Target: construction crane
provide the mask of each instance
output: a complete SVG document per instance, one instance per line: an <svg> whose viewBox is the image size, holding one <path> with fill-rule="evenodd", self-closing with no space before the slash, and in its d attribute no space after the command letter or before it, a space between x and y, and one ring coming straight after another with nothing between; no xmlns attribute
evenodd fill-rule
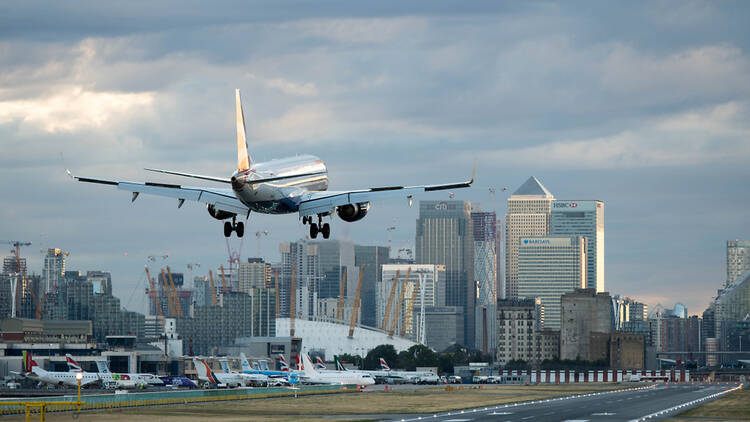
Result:
<svg viewBox="0 0 750 422"><path fill-rule="evenodd" d="M209 270L210 289L211 291L212 306L217 306L217 299L216 290L212 273L212 270Z"/></svg>
<svg viewBox="0 0 750 422"><path fill-rule="evenodd" d="M411 271L411 267L408 267L406 278L405 278L401 288L400 293L399 299L396 305L396 311L391 322L391 325L388 336L392 338L395 331L398 320L400 317L402 304L404 300L405 292L410 275Z"/></svg>
<svg viewBox="0 0 750 422"><path fill-rule="evenodd" d="M165 273L164 268L161 268L161 278L162 284L166 293L168 301L168 305L170 317L175 317L175 308L172 295L171 289L169 288L167 278Z"/></svg>
<svg viewBox="0 0 750 422"><path fill-rule="evenodd" d="M406 333L406 328L410 325L415 301L416 301L417 295L419 293L421 276L418 274L416 282L410 299L409 304L404 317L404 321L401 328L400 335L402 337L404 337Z"/></svg>
<svg viewBox="0 0 750 422"><path fill-rule="evenodd" d="M392 305L396 290L399 276L400 274L400 270L397 270L392 285L387 303L383 320L381 328L385 332L388 328L388 324L390 316Z"/></svg>
<svg viewBox="0 0 750 422"><path fill-rule="evenodd" d="M295 270L295 266L291 266L291 284L290 307L290 337L294 337L295 331L296 297L296 289Z"/></svg>
<svg viewBox="0 0 750 422"><path fill-rule="evenodd" d="M161 308L161 304L158 298L158 292L155 286L153 279L151 278L149 269L147 265L145 265L145 270L150 288L149 291L149 295L153 302L156 309L156 312L159 317L163 317L163 313Z"/></svg>
<svg viewBox="0 0 750 422"><path fill-rule="evenodd" d="M362 281L364 273L365 266L363 264L360 269L359 279L355 295L352 314L350 321L349 333L348 338L353 338L354 331L360 306L360 300L362 285Z"/></svg>
<svg viewBox="0 0 750 422"><path fill-rule="evenodd" d="M389 252L390 252L392 240L392 232L397 229L396 228L395 226L389 226L391 227L387 227L386 229L388 236L388 246Z"/></svg>
<svg viewBox="0 0 750 422"><path fill-rule="evenodd" d="M341 277L340 288L336 312L336 321L342 321L343 317L343 313L344 297L346 293L346 278L348 270L345 269L342 273Z"/></svg>
<svg viewBox="0 0 750 422"><path fill-rule="evenodd" d="M15 249L11 250L15 257L15 269L16 277L15 275L16 282L14 290L15 291L12 309L12 316L15 318L20 310L20 298L21 286L26 287L26 279L25 268L21 268L20 247L25 246L31 246L33 242L17 241L3 241L3 243L12 245ZM19 275L21 276L21 280L18 279Z"/></svg>
<svg viewBox="0 0 750 422"><path fill-rule="evenodd" d="M177 314L179 317L183 316L182 308L181 305L179 295L176 289L169 266L167 266L167 273L169 278L170 286L172 290L175 303L175 307Z"/></svg>
<svg viewBox="0 0 750 422"><path fill-rule="evenodd" d="M223 265L220 266L220 267L222 283L222 293L228 292L227 283L225 276Z"/></svg>

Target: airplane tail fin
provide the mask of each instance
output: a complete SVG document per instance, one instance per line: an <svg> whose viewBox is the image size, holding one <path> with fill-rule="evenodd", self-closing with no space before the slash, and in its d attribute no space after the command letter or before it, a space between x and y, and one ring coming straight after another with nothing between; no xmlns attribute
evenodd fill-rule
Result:
<svg viewBox="0 0 750 422"><path fill-rule="evenodd" d="M249 170L251 165L251 159L248 153L246 135L246 130L244 118L244 114L241 102L240 94L240 90L236 88L236 119L237 141L238 166L237 170L240 172Z"/></svg>
<svg viewBox="0 0 750 422"><path fill-rule="evenodd" d="M323 370L327 369L326 365L325 364L319 356L317 356L316 359L316 368L319 369Z"/></svg>
<svg viewBox="0 0 750 422"><path fill-rule="evenodd" d="M338 359L335 359L336 367L338 371L347 371L347 370Z"/></svg>
<svg viewBox="0 0 750 422"><path fill-rule="evenodd" d="M316 374L317 372L316 368L315 367L312 363L308 355L304 353L301 353L302 365L302 371L306 373L312 374Z"/></svg>
<svg viewBox="0 0 750 422"><path fill-rule="evenodd" d="M207 381L214 383L218 383L211 370L209 366L204 359L198 359L194 358L193 361L199 378L204 378L209 380Z"/></svg>
<svg viewBox="0 0 750 422"><path fill-rule="evenodd" d="M283 355L284 354L279 354L279 358L280 368L281 371L289 371L290 368L289 367L288 363Z"/></svg>
<svg viewBox="0 0 750 422"><path fill-rule="evenodd" d="M82 371L82 367L74 360L70 354L66 354L66 361L70 372L71 371Z"/></svg>
<svg viewBox="0 0 750 422"><path fill-rule="evenodd" d="M385 371L389 371L391 370L385 359L381 357L380 360L380 362L381 370Z"/></svg>
<svg viewBox="0 0 750 422"><path fill-rule="evenodd" d="M23 361L23 371L27 373L32 371L32 367L35 366L39 366L33 361L31 353L32 352L24 350L22 353Z"/></svg>
<svg viewBox="0 0 750 422"><path fill-rule="evenodd" d="M229 366L229 364L228 360L223 360L223 359L219 361L222 370L227 373L231 373L232 372Z"/></svg>
<svg viewBox="0 0 750 422"><path fill-rule="evenodd" d="M248 371L252 368L251 367L243 351L240 354L241 370L244 371Z"/></svg>
<svg viewBox="0 0 750 422"><path fill-rule="evenodd" d="M97 360L96 363L98 370L98 372L103 373L110 373L108 366L106 361L102 360Z"/></svg>

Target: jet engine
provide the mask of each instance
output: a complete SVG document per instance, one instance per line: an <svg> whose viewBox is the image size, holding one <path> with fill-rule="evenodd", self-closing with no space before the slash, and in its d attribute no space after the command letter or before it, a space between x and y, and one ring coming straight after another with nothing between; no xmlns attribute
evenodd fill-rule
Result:
<svg viewBox="0 0 750 422"><path fill-rule="evenodd" d="M217 210L212 204L208 204L207 207L208 213L214 218L218 220L223 220L234 217L237 215L234 213L229 212L221 210Z"/></svg>
<svg viewBox="0 0 750 422"><path fill-rule="evenodd" d="M365 217L368 211L370 206L369 202L362 202L364 203L350 204L345 205L337 207L337 213L339 217L343 220L347 222L354 222L359 220Z"/></svg>

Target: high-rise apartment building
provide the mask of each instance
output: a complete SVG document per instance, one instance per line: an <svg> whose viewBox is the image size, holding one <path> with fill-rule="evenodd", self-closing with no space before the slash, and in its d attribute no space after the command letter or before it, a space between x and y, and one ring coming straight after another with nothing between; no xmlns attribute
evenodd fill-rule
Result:
<svg viewBox="0 0 750 422"><path fill-rule="evenodd" d="M727 278L725 286L728 286L742 275L746 271L750 270L750 241L731 240L727 242Z"/></svg>
<svg viewBox="0 0 750 422"><path fill-rule="evenodd" d="M560 330L560 299L563 294L574 291L579 288L584 288L586 284L586 243L584 238L580 236L546 236L542 237L519 237L518 256L518 297L539 298L544 308L544 329Z"/></svg>
<svg viewBox="0 0 750 422"><path fill-rule="evenodd" d="M43 292L55 291L65 272L65 262L67 253L58 248L49 248L45 257L44 258L44 264L42 272L43 288Z"/></svg>
<svg viewBox="0 0 750 422"><path fill-rule="evenodd" d="M604 202L594 200L580 200L576 201L564 200L553 200L550 217L550 236L582 236L586 239L587 260L587 278L586 287L595 289L600 292L605 290L604 269Z"/></svg>
<svg viewBox="0 0 750 422"><path fill-rule="evenodd" d="M508 198L505 226L506 237L505 248L506 263L505 268L505 298L518 298L518 239L525 236L544 236L549 235L551 203L555 198L536 178L532 176Z"/></svg>
<svg viewBox="0 0 750 422"><path fill-rule="evenodd" d="M354 245L355 263L355 268L365 267L362 280L362 287L360 296L361 304L360 308L361 324L372 327L378 327L376 316L376 286L378 281L382 279L382 266L390 262L389 255L390 251L388 247L380 246L370 246ZM357 272L348 275L359 277L359 273Z"/></svg>
<svg viewBox="0 0 750 422"><path fill-rule="evenodd" d="M415 260L417 264L438 265L445 265L446 277L446 306L463 306L465 317L463 323L464 338L462 344L470 346L474 344L475 324L474 316L476 299L476 288L474 280L473 259L473 235L470 203L466 201L421 201L419 218L416 223L416 247Z"/></svg>
<svg viewBox="0 0 750 422"><path fill-rule="evenodd" d="M502 299L497 301L497 361L506 363L512 360L523 360L527 362L539 363L546 359L556 359L559 355L559 331L551 330L538 330L543 318L542 305L540 299L530 298L522 299Z"/></svg>
<svg viewBox="0 0 750 422"><path fill-rule="evenodd" d="M246 262L240 262L238 270L239 291L242 292L249 293L252 288L261 288L270 287L271 279L271 268L270 264L265 262L262 258L248 258Z"/></svg>

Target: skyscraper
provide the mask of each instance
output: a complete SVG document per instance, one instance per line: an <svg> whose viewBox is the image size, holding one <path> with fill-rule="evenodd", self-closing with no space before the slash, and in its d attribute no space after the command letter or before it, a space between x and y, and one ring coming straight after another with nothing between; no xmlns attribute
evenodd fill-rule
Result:
<svg viewBox="0 0 750 422"><path fill-rule="evenodd" d="M475 331L475 348L485 353L494 353L496 338L495 318L497 299L497 276L496 265L497 261L496 238L496 212L483 212L476 210L471 213L473 230L474 266L474 279L476 284Z"/></svg>
<svg viewBox="0 0 750 422"><path fill-rule="evenodd" d="M239 291L249 293L252 288L263 288L270 287L271 279L271 266L261 258L248 258L246 262L240 262L238 268Z"/></svg>
<svg viewBox="0 0 750 422"><path fill-rule="evenodd" d="M518 298L518 241L521 236L544 236L549 234L551 201L555 198L536 178L532 176L508 198L507 204L508 210L505 221L506 226L506 243L505 247L506 259L505 271L506 279L505 287L506 291L505 298Z"/></svg>
<svg viewBox="0 0 750 422"><path fill-rule="evenodd" d="M55 291L61 280L61 278L65 272L65 258L68 254L57 248L49 248L44 259L44 265L42 274L43 284L43 292Z"/></svg>
<svg viewBox="0 0 750 422"><path fill-rule="evenodd" d="M750 270L750 241L731 240L727 242L727 278L725 287L729 286L729 285L741 276L745 271Z"/></svg>
<svg viewBox="0 0 750 422"><path fill-rule="evenodd" d="M583 201L553 200L550 217L550 236L583 236L586 240L586 251L587 273L586 288L595 288L597 292L605 291L604 276L604 205L602 201L589 200Z"/></svg>
<svg viewBox="0 0 750 422"><path fill-rule="evenodd" d="M355 265L357 268L364 266L361 295L361 324L372 327L378 327L376 319L376 284L382 277L382 265L389 263L389 248L382 246L370 246L354 245L355 261ZM348 275L356 275L353 273Z"/></svg>
<svg viewBox="0 0 750 422"><path fill-rule="evenodd" d="M520 237L519 242L518 273L518 296L528 298L539 298L544 309L544 329L560 330L560 299L562 295L585 287L586 279L586 258L585 239L580 236L548 236L544 237Z"/></svg>
<svg viewBox="0 0 750 422"><path fill-rule="evenodd" d="M463 345L474 346L474 315L476 298L473 265L473 235L470 203L466 201L421 201L419 218L416 223L416 251L415 258L416 264L444 265L446 269L446 306L463 306L465 316L464 321L464 334Z"/></svg>

